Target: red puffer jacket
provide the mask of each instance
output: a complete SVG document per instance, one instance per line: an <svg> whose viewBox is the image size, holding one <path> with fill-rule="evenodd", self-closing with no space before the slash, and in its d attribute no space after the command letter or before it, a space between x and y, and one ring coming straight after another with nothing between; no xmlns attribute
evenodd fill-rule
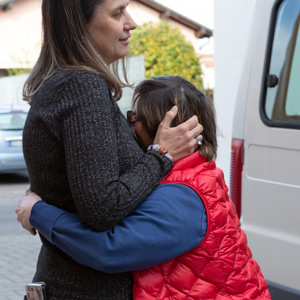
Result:
<svg viewBox="0 0 300 300"><path fill-rule="evenodd" d="M247 243L246 235L241 229L234 205L228 195L228 189L225 183L222 170L216 168L215 161L208 162L196 152L193 154L175 163L172 171L162 180L161 184L168 183L174 183L183 184L192 188L201 198L206 208L207 218L207 233L203 241L195 248L171 260L142 271L133 272L134 280L133 295L135 300L172 300L224 300L271 299L266 282L257 263L253 258Z"/></svg>

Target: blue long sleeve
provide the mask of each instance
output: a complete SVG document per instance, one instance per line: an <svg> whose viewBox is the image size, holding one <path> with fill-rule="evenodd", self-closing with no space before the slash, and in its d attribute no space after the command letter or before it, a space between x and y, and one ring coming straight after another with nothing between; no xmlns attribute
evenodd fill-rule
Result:
<svg viewBox="0 0 300 300"><path fill-rule="evenodd" d="M128 271L145 269L179 255L193 248L201 242L206 232L206 217L204 205L198 195L189 187L177 184L165 184L157 187L137 209L113 228L104 232L97 232L88 227L80 218L78 214L69 213L40 201L34 205L30 219L31 224L47 239L69 255L76 261L82 264L107 273L116 273Z"/></svg>

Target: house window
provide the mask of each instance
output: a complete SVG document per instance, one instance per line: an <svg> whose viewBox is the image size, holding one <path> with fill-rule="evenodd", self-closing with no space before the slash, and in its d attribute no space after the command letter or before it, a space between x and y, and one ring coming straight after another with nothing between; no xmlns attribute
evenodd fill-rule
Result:
<svg viewBox="0 0 300 300"><path fill-rule="evenodd" d="M300 0L285 0L280 2L277 8L277 13L270 31L274 33L270 40L272 44L269 47L269 62L265 78L265 89L264 98L262 102L264 114L267 120L268 125L277 127L300 128Z"/></svg>

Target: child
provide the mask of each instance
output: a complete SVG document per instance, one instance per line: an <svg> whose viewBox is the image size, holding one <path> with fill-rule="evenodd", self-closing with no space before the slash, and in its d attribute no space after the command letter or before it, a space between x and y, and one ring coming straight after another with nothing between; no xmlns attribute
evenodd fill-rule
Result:
<svg viewBox="0 0 300 300"><path fill-rule="evenodd" d="M67 216L63 211L58 212L61 225L54 221L49 230L45 230L45 218L38 224L33 216L30 220L49 240L79 262L106 272L121 271L110 267L116 259L119 265L123 264L122 270L133 270L133 300L170 299L216 300L235 299L271 299L266 282L257 263L252 257L245 234L241 229L239 220L233 203L229 197L222 171L216 167L214 160L217 152L216 127L213 105L194 85L178 76L162 76L143 81L136 87L133 103L136 113L135 133L143 149L153 148L165 156L167 151L159 145L153 145L153 140L158 127L166 112L175 105L178 107L178 114L171 126L176 126L196 114L204 129L202 143L194 153L175 163L171 172L164 177L160 185L138 208L111 231L102 233L89 231L80 221L69 220L62 222ZM110 259L97 257L106 255L112 248L118 248L124 251ZM145 207L151 202L151 195L156 194L156 200L160 193L168 196L155 205ZM37 212L38 206L34 206L33 215L39 213L45 217L48 215L45 205ZM156 260L156 255L155 241L162 246L161 256ZM197 240L185 239L195 229ZM176 251L171 245L168 239L176 240ZM124 268L126 256L130 256L131 262ZM170 256L165 255L165 245L169 245ZM130 244L134 244L130 253L125 254ZM200 205L194 209L186 211L196 203ZM172 230L176 224L179 224L175 235ZM97 249L95 255L90 254L93 247ZM144 248L140 246L139 239L145 243ZM164 201L169 201L167 207L163 206ZM151 242L151 234L155 236ZM122 241L118 247L118 239ZM162 208L157 208L161 202ZM122 261L117 258L122 255ZM77 246L84 243L84 247ZM89 263L86 259L90 256ZM133 256L138 256L134 261ZM95 263L101 259L101 263Z"/></svg>
<svg viewBox="0 0 300 300"><path fill-rule="evenodd" d="M159 124L165 113L175 104L178 108L178 114L172 125L175 126L185 121L193 115L197 115L200 122L204 127L202 144L196 152L175 164L173 170L163 178L161 184L172 183L187 185L195 191L204 204L207 217L207 234L200 244L193 249L168 261L145 270L134 272L134 285L133 292L135 300L164 299L270 299L266 282L257 263L252 257L245 234L241 229L234 205L228 195L228 190L224 180L222 171L216 168L215 161L217 148L216 127L213 105L189 82L179 77L166 76L153 78L143 82L136 88L133 103L136 107L137 121L135 128L136 134L145 148L152 143Z"/></svg>

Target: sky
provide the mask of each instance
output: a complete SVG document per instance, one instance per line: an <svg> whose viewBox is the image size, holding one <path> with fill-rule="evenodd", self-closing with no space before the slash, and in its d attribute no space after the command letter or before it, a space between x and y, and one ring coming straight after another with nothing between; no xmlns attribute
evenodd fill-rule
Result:
<svg viewBox="0 0 300 300"><path fill-rule="evenodd" d="M214 0L154 0L157 2L181 14L210 29L214 30ZM214 48L213 37L209 39L203 39L199 41L199 46L201 49L201 53L206 54L210 54L214 52Z"/></svg>

